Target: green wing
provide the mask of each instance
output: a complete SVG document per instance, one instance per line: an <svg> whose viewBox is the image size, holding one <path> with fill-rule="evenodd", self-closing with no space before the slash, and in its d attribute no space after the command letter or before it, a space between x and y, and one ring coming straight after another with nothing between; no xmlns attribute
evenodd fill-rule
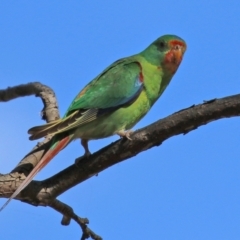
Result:
<svg viewBox="0 0 240 240"><path fill-rule="evenodd" d="M105 109L120 106L129 102L141 91L142 87L142 83L139 77L141 73L141 66L138 62L122 59L114 63L87 85L76 97L70 106L65 116L67 116L71 113L76 110L83 109Z"/></svg>
<svg viewBox="0 0 240 240"><path fill-rule="evenodd" d="M63 118L57 121L41 126L34 127L28 131L33 136L29 136L31 140L40 138L49 134L55 134L67 131L92 121L105 114L115 110L115 109L133 102L140 94L143 88L142 80L143 81L140 63L133 59L130 58L126 59L122 59L115 62L106 69L92 81L79 93L71 104Z"/></svg>

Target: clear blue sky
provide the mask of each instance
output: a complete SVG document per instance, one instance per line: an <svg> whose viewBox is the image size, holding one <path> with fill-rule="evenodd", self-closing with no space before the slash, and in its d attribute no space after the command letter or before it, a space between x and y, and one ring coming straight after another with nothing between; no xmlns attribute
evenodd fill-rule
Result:
<svg viewBox="0 0 240 240"><path fill-rule="evenodd" d="M178 35L187 41L188 48L181 66L166 91L150 112L134 129L143 127L178 110L203 101L239 93L240 85L240 47L239 43L240 35L240 5L239 0L217 2L212 0L172 1L147 0L119 1L9 1L0 2L0 89L33 81L39 81L52 87L56 92L62 116L76 94L94 77L115 60L139 52L159 36L169 33ZM108 169L60 196L59 199L73 207L78 215L90 218L90 227L106 240L158 239L167 240L210 240L214 239L227 240L238 240L240 235L240 151L239 144L240 122L239 118L232 118L211 123L185 135L171 138L159 147L150 150ZM67 228L60 225L61 215L49 208L35 207L14 200L0 215L1 239L13 240L18 239L32 240L53 239L80 239L80 228L73 222ZM39 98L29 97L2 104L0 109L1 117L0 172L5 173L10 171L18 162L36 143L28 140L27 129L44 122L39 118L42 105ZM78 141L71 144L54 159L35 179L42 180L61 170L73 162L83 151ZM93 152L118 138L117 137L90 142L90 147ZM0 204L4 203L6 199L0 199Z"/></svg>

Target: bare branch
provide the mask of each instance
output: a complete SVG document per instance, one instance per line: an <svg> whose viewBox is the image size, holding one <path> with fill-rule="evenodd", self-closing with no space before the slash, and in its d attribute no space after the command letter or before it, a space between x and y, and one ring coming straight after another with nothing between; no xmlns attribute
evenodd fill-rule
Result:
<svg viewBox="0 0 240 240"><path fill-rule="evenodd" d="M49 87L38 82L31 82L33 83L24 84L13 87L8 87L7 89L1 90L0 88L0 102L6 102L17 98L22 97L33 95L42 99L44 106L43 110L42 111L42 119L47 121L48 122L53 121L59 119L58 105L54 91Z"/></svg>
<svg viewBox="0 0 240 240"><path fill-rule="evenodd" d="M131 135L132 141L125 139L119 140L109 145L97 152L87 159L83 159L51 177L40 182L38 181L34 181L23 191L19 194L18 199L27 200L29 204L42 205L47 205L58 196L72 187L80 183L97 174L107 168L115 164L135 156L141 152L149 149L155 146L161 145L164 141L173 136L181 134L185 134L201 126L213 121L224 118L232 117L240 115L240 94L233 96L224 98L216 100L216 99L182 110L173 114L150 125L135 132ZM21 178L18 182L11 183L11 193L15 190L22 180ZM0 187L0 193L7 193ZM9 196L9 191L8 194L4 194L0 197L5 197ZM3 180L4 176L0 177L0 185Z"/></svg>
<svg viewBox="0 0 240 240"><path fill-rule="evenodd" d="M59 119L59 115L57 102L54 91L50 88L38 82L15 86L11 88L10 87L5 90L0 90L0 101L5 102L19 97L23 97L31 95L35 95L41 98L43 103L44 107L42 111L42 119L48 122L53 121ZM12 192L12 189L19 185L36 165L41 158L44 153L45 149L48 148L51 137L47 137L43 142L37 144L37 146L21 160L19 164L12 170L10 174L4 175L0 174L0 195L10 196ZM94 233L87 225L89 223L88 219L77 216L74 212L72 208L56 199L52 200L49 205L49 206L55 210L63 214L62 225L69 225L71 219L75 220L78 223L82 230L82 235L81 240L84 240L90 237L95 240L101 240L102 238ZM31 193L30 199L34 199L31 197L37 194L37 192L41 190L41 188L35 188L37 189ZM35 205L39 205L38 202L30 201L30 204ZM44 199L40 204L41 205L45 205ZM22 201L26 201L29 203L26 198Z"/></svg>
<svg viewBox="0 0 240 240"><path fill-rule="evenodd" d="M90 237L95 240L102 240L102 238L94 233L90 228L88 228L87 224L89 224L89 220L86 218L82 218L76 215L71 207L63 203L56 199L50 203L49 206L55 210L61 213L63 216L61 223L61 224L66 226L70 224L70 220L72 219L77 223L78 223L82 230L82 235L81 240L84 240L89 238Z"/></svg>
<svg viewBox="0 0 240 240"><path fill-rule="evenodd" d="M44 106L41 112L42 119L50 122L59 119L59 114L57 100L54 91L49 87L38 82L31 82L33 83L24 84L12 87L7 87L9 88L0 91L0 102L4 102L12 100L17 98L22 97L33 95L40 97L42 101ZM44 152L45 147L47 147L46 143L51 139L47 138L42 143L36 144L38 145L19 162L19 164L10 172L13 173L17 172L19 173L23 173L27 176L32 169L33 169L41 158ZM8 179L12 179L13 174L10 175L5 177L8 182ZM45 144L44 148L40 147ZM16 179L20 178L18 176Z"/></svg>
<svg viewBox="0 0 240 240"><path fill-rule="evenodd" d="M36 206L49 206L64 215L62 224L67 225L72 218L80 225L83 231L82 239L89 237L93 239L101 239L96 235L86 226L87 220L78 217L69 206L56 200L56 197L69 189L117 163L131 158L141 152L160 145L169 138L181 134L186 134L191 131L197 129L198 127L219 119L240 116L240 94L232 96L208 101L201 104L184 109L158 121L144 128L138 130L131 135L132 141L123 138L107 146L94 154L87 159L85 158L81 159L67 168L53 176L43 181L32 181L17 197L17 199ZM24 158L14 170L9 174L4 175L0 174L0 197L9 197L17 188L31 170L41 158L44 152L49 146L49 139L47 138L41 143L40 143L28 154ZM0 90L0 101L6 101L21 96L25 96L29 95L30 90L25 93L20 94L16 89L20 88L28 85L21 85L15 88L9 88L6 90ZM38 95L43 99L44 105L44 110L50 106L53 106L51 100L46 100L51 94L39 91ZM5 91L9 91L8 96ZM56 98L53 92L53 98ZM56 104L55 108L58 113Z"/></svg>
<svg viewBox="0 0 240 240"><path fill-rule="evenodd" d="M185 109L175 113L152 124L144 128L138 130L131 135L132 141L125 139L118 140L95 153L88 159L82 159L78 164L74 164L48 179L41 181L44 187L44 191L39 192L39 195L48 193L48 197L55 198L70 188L84 181L111 166L118 163L131 158L132 157L155 146L159 146L166 140L176 135L182 134L186 134L191 131L196 129L200 126L205 125L211 122L219 119L232 117L240 115L240 94L229 97L223 98L222 99L206 101L202 104Z"/></svg>

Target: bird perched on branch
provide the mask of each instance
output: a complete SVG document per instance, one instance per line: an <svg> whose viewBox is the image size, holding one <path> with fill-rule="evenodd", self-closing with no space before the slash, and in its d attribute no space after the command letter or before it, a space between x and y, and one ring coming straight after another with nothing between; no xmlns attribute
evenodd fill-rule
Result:
<svg viewBox="0 0 240 240"><path fill-rule="evenodd" d="M94 139L101 139L116 134L131 139L131 129L150 109L166 88L179 67L186 49L186 44L184 40L174 35L164 35L156 40L141 52L135 55L121 59L113 63L83 88L75 98L71 104L63 118L44 125L31 128L27 133L31 134L30 140L38 139L48 135L53 135L50 146L42 158L0 210L1 210L27 186L38 172L60 151L65 147L73 140L77 138L81 138L81 143L85 150L85 156L89 156L90 152L88 146L88 141Z"/></svg>

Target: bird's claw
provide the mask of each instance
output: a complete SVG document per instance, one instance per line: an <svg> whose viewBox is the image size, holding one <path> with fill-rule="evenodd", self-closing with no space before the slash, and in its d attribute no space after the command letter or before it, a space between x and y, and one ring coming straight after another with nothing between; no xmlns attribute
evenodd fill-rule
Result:
<svg viewBox="0 0 240 240"><path fill-rule="evenodd" d="M133 139L129 136L135 131L131 130L126 130L128 131L119 131L117 134L121 137L123 138L124 137L131 141Z"/></svg>

